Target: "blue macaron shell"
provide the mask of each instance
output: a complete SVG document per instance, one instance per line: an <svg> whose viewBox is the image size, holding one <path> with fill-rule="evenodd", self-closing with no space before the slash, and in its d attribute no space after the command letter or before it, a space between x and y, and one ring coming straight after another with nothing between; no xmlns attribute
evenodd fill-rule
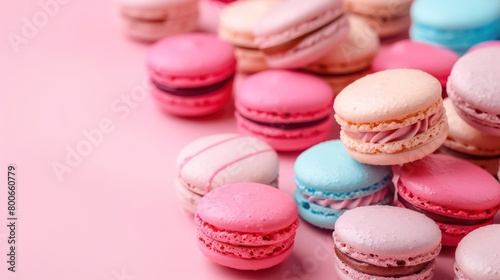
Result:
<svg viewBox="0 0 500 280"><path fill-rule="evenodd" d="M354 198L372 193L381 188L383 186L374 186L388 178L392 178L392 170L390 166L376 166L363 164L358 162L350 157L340 140L331 140L316 145L308 149L298 156L294 166L294 173L295 181L298 187L305 190L310 190L317 193L317 192L336 193L342 196L337 198ZM358 192L358 196L353 194Z"/></svg>
<svg viewBox="0 0 500 280"><path fill-rule="evenodd" d="M411 10L411 15L413 23L410 32L410 37L414 40L443 45L451 49L460 54L464 53L467 49L476 44L481 42L495 39L499 36L500 4L500 0L483 0L479 1L461 0L416 0L413 4Z"/></svg>

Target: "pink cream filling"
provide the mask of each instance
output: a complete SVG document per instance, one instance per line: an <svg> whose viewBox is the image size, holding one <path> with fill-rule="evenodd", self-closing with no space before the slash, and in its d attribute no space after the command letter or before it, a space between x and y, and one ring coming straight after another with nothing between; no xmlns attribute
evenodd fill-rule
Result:
<svg viewBox="0 0 500 280"><path fill-rule="evenodd" d="M347 135L353 138L358 139L364 142L371 143L379 143L384 144L393 141L397 141L409 139L420 133L424 132L437 123L440 119L443 113L443 109L439 109L436 113L430 116L429 117L411 125L407 126L397 129L390 130L377 132L362 132L356 131L346 127L342 128Z"/></svg>
<svg viewBox="0 0 500 280"><path fill-rule="evenodd" d="M317 204L322 206L327 207L338 210L347 209L351 209L362 206L366 206L378 203L384 199L388 193L390 189L389 187L386 187L370 195L357 198L353 199L341 200L325 199L307 195L306 193L302 193L303 197L307 199L309 202Z"/></svg>

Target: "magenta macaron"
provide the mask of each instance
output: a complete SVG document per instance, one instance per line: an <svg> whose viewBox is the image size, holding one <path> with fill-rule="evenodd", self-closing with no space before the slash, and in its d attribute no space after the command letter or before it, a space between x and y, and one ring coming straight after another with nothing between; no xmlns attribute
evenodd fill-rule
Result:
<svg viewBox="0 0 500 280"><path fill-rule="evenodd" d="M202 253L214 262L224 266L244 270L257 270L274 266L284 261L292 252L296 230L299 225L298 218L298 211L293 199L284 192L270 186L254 183L236 183L223 186L212 191L206 195L200 200L194 220L198 230L198 246Z"/></svg>
<svg viewBox="0 0 500 280"><path fill-rule="evenodd" d="M238 129L243 134L253 135L265 141L277 150L284 151L301 150L327 139L331 131L333 120L332 115L333 94L329 85L321 79L313 75L283 70L268 70L250 76L236 89L235 98L236 116Z"/></svg>
<svg viewBox="0 0 500 280"><path fill-rule="evenodd" d="M201 33L192 33L169 37L157 42L149 51L147 57L147 67L151 78L152 88L152 93L160 108L169 113L180 116L200 116L210 114L219 110L230 100L236 64L233 46L219 40L216 35Z"/></svg>
<svg viewBox="0 0 500 280"><path fill-rule="evenodd" d="M492 135L500 136L500 99L499 95L500 89L500 48L490 47L470 52L461 57L454 66L449 77L447 87L448 94L457 110L458 114L469 124L479 130Z"/></svg>

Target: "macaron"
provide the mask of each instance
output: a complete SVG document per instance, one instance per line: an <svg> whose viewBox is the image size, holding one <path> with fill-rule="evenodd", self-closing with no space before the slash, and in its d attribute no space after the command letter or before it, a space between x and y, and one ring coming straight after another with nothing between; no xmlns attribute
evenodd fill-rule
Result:
<svg viewBox="0 0 500 280"><path fill-rule="evenodd" d="M448 94L454 105L457 109L458 114L470 125L486 133L493 135L500 136L500 100L499 96L500 82L500 48L485 48L467 54L461 57L454 66L448 79L447 88Z"/></svg>
<svg viewBox="0 0 500 280"><path fill-rule="evenodd" d="M439 45L434 45L422 42L407 40L400 40L382 49L381 50L373 62L372 67L373 71L376 72L391 69L402 68L417 69L429 73L439 80L443 89L445 89L447 80L453 66L459 58L458 54L457 54L451 50Z"/></svg>
<svg viewBox="0 0 500 280"><path fill-rule="evenodd" d="M494 47L500 48L500 40L495 40L491 41L488 41L482 42L471 47L468 51L469 52L485 48Z"/></svg>
<svg viewBox="0 0 500 280"><path fill-rule="evenodd" d="M214 0L199 0L199 11L198 26L198 30L200 31L217 34L218 33L220 17L223 10L227 5L227 3L222 1Z"/></svg>
<svg viewBox="0 0 500 280"><path fill-rule="evenodd" d="M415 280L432 279L436 266L435 260L441 249L441 237L439 229L432 220L421 214L406 209L389 206L367 206L350 210L340 217L336 223L333 235L335 246L335 265L338 276L343 280L357 279L386 280L394 279L403 280Z"/></svg>
<svg viewBox="0 0 500 280"><path fill-rule="evenodd" d="M435 221L442 233L442 243L446 246L456 246L465 235L478 228L493 223L494 216L500 208L500 183L484 170L466 161L445 155L433 154L418 161L403 165L399 173L399 179L397 183L398 197L398 205L424 214Z"/></svg>
<svg viewBox="0 0 500 280"><path fill-rule="evenodd" d="M118 0L116 3L118 14L126 34L133 38L146 41L154 41L169 36L193 31L197 27L198 15L198 1L192 0Z"/></svg>
<svg viewBox="0 0 500 280"><path fill-rule="evenodd" d="M410 38L417 41L422 41L446 46L459 54L465 53L472 46L483 41L494 40L498 37L500 13L500 1L496 0L482 0L479 5L477 2L466 0L415 0L411 8L412 25L410 31Z"/></svg>
<svg viewBox="0 0 500 280"><path fill-rule="evenodd" d="M349 24L347 18L344 14L345 10L341 0L317 0L313 1L293 0L281 1L263 16L254 27L255 41L259 47L266 55L267 64L273 68L297 68L305 66L325 55L333 48L342 42L348 36L349 28Z"/></svg>
<svg viewBox="0 0 500 280"><path fill-rule="evenodd" d="M473 231L465 237L459 244L455 252L455 262L454 267L455 275L455 279L460 280L494 280L500 278L500 244L499 240L500 232L500 224L496 224L483 227Z"/></svg>
<svg viewBox="0 0 500 280"><path fill-rule="evenodd" d="M224 9L220 19L219 37L223 40L231 44L235 47L235 53L238 63L238 71L252 73L268 69L265 55L258 47L254 40L253 28L264 14L270 10L278 1L274 0L254 0L250 1L240 1L234 2Z"/></svg>
<svg viewBox="0 0 500 280"><path fill-rule="evenodd" d="M500 136L494 136L483 132L471 126L458 115L457 111L453 105L451 100L448 98L444 100L444 107L446 112L449 128L448 136L443 145L439 150L440 153L446 154L466 160L484 169L494 176L496 176L499 169L500 153Z"/></svg>
<svg viewBox="0 0 500 280"><path fill-rule="evenodd" d="M409 13L412 0L344 0L344 3L349 13L364 20L371 25L382 38L394 36L407 32L411 24Z"/></svg>
<svg viewBox="0 0 500 280"><path fill-rule="evenodd" d="M299 155L294 165L294 178L297 189L294 196L298 207L300 216L314 226L327 229L334 229L335 223L340 215L357 207L379 204L383 205L392 204L394 199L394 187L392 181L393 174L391 166L379 166L367 165L357 162L349 156L340 140L331 140L316 145L308 149Z"/></svg>
<svg viewBox="0 0 500 280"><path fill-rule="evenodd" d="M302 150L327 139L331 133L333 122L332 112L333 94L328 84L319 78L309 74L282 70L267 70L247 77L236 90L235 95L236 118L238 129L242 134L254 136L268 143L277 150L284 151Z"/></svg>
<svg viewBox="0 0 500 280"><path fill-rule="evenodd" d="M370 66L378 51L380 46L379 38L376 32L363 20L349 16L350 30L348 38L335 48L334 48L326 55L305 67L306 71L316 74L330 84L334 93L337 94L347 85L364 76L371 73Z"/></svg>
<svg viewBox="0 0 500 280"><path fill-rule="evenodd" d="M175 184L178 196L184 208L190 212L194 213L200 199L209 192L223 185L236 182L252 182L266 184L276 187L278 186L279 160L276 151L267 144L253 137L234 134L216 134L200 138L186 145L179 153L177 157L177 175Z"/></svg>
<svg viewBox="0 0 500 280"><path fill-rule="evenodd" d="M166 112L175 115L187 117L193 117L207 115L218 111L229 101L231 96L233 79L236 69L236 61L234 55L234 50L232 46L219 40L216 35L205 33L191 33L168 37L154 44L149 50L147 56L147 66L152 85L152 94L160 108Z"/></svg>
<svg viewBox="0 0 500 280"><path fill-rule="evenodd" d="M438 80L431 75L419 70L409 69L390 69L365 76L346 87L336 98L334 104L335 118L341 127L340 137L346 147L347 152L355 159L365 164L382 165L394 165L414 161L432 153L439 148L446 138L448 127L442 104L441 93L442 89Z"/></svg>
<svg viewBox="0 0 500 280"><path fill-rule="evenodd" d="M280 190L266 185L245 182L225 185L209 193L201 199L195 217L195 222L198 232L198 247L204 255L214 262L224 266L242 270L257 270L272 267L284 261L292 252L296 230L299 225L297 208L294 202L287 194Z"/></svg>

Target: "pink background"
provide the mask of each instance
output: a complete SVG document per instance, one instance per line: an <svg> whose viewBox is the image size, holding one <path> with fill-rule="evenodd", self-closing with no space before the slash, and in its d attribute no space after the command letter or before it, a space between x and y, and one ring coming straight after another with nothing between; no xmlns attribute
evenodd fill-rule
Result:
<svg viewBox="0 0 500 280"><path fill-rule="evenodd" d="M192 218L181 210L176 200L173 183L175 170L174 165L176 154L185 143L208 134L235 131L232 105L213 116L194 120L173 118L158 111L143 84L145 76L144 58L148 45L131 41L122 35L113 13L112 2L69 0L44 21L38 0L10 1L0 11L0 34L4 36L0 43L0 63L3 100L0 104L1 123L0 174L6 174L7 164L14 163L17 167L18 186L17 273L8 272L6 263L7 235L6 220L7 210L6 183L0 191L0 279L101 280L204 279L335 279L330 232L316 229L303 222L298 230L294 254L281 265L264 271L240 272L213 264L198 252ZM280 188L291 195L294 190L292 167L296 154L281 154ZM452 249L445 249L439 258L435 279L452 279ZM80 161L74 160L60 179L54 170L53 164L65 164L69 149L75 150L79 147L88 153ZM25 17L32 23L34 15L40 27L27 34L30 38L16 48L11 45L9 36L21 36ZM98 130L102 122L107 123L102 138L87 146L85 132Z"/></svg>

